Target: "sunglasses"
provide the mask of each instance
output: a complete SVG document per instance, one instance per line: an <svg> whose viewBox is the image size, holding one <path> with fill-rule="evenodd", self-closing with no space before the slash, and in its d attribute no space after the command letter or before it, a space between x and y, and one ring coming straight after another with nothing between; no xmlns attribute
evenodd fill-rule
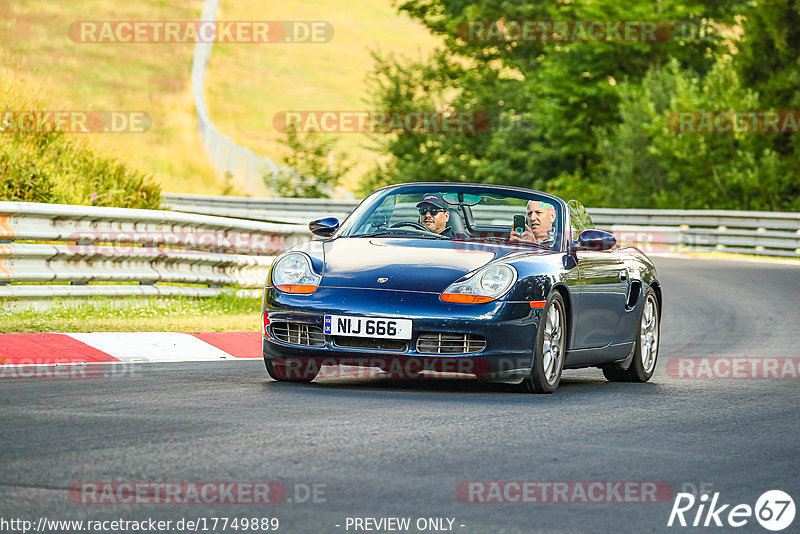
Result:
<svg viewBox="0 0 800 534"><path fill-rule="evenodd" d="M420 207L419 209L419 213L420 215L424 215L429 212L432 216L436 216L436 215L445 211L447 211L445 209L441 208L434 208Z"/></svg>

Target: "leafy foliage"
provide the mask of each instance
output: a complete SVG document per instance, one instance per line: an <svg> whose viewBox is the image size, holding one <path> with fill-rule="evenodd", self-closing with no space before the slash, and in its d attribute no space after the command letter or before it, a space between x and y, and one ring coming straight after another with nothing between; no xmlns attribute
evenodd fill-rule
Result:
<svg viewBox="0 0 800 534"><path fill-rule="evenodd" d="M161 188L150 176L92 150L81 136L86 134L67 134L41 128L26 132L0 123L0 128L6 128L10 131L0 131L0 200L40 202L157 209L161 208ZM36 101L24 93L24 87L0 80L0 96L7 110L39 110L48 109L47 105ZM5 116L0 109L0 122Z"/></svg>
<svg viewBox="0 0 800 534"><path fill-rule="evenodd" d="M0 200L9 200L138 208L159 209L161 205L161 193L160 186L151 181L148 176L121 163L99 155L71 140L63 134L47 132L10 134L0 137Z"/></svg>
<svg viewBox="0 0 800 534"><path fill-rule="evenodd" d="M338 164L334 158L336 152L334 151L335 139L312 133L301 136L296 132L290 130L282 143L286 149L282 161L285 166L275 173L264 177L265 184L272 189L277 196L304 198L328 198L341 177L351 169L346 153L340 154Z"/></svg>
<svg viewBox="0 0 800 534"><path fill-rule="evenodd" d="M748 110L759 109L758 95L753 91L741 86L731 58L721 58L705 78L693 77L681 70L676 62L649 73L642 84L627 84L621 87L622 102L620 106L622 123L598 131L598 147L605 175L596 179L605 185L606 196L591 200L625 207L744 209L763 210L800 208L797 195L786 197L786 192L797 186L796 164L779 156L772 147L772 139L785 134L719 133L705 134L676 132L677 112L689 110Z"/></svg>
<svg viewBox="0 0 800 534"><path fill-rule="evenodd" d="M439 0L408 0L399 7L445 38L445 47L427 62L378 55L372 85L373 109L442 109L485 111L493 118L487 132L464 134L398 134L375 138L375 150L388 155L362 182L363 193L383 184L434 179L515 185L550 190L567 197L578 197L590 205L762 209L792 209L797 205L798 135L732 134L678 134L669 128L668 120L675 111L799 109L800 105L800 24L797 0L744 1L682 0L616 2L609 0L547 0L533 4L508 1L477 0L468 3ZM477 41L464 38L465 21L501 20L657 20L675 33L664 33L660 42ZM765 68L758 61L769 55Z"/></svg>

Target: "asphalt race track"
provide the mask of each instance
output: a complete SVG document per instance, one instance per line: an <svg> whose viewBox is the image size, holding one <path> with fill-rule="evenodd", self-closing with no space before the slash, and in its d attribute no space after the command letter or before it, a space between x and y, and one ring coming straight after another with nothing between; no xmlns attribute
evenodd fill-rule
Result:
<svg viewBox="0 0 800 534"><path fill-rule="evenodd" d="M328 380L305 385L272 382L260 361L142 364L113 377L91 380L0 380L0 519L61 520L205 520L206 532L244 532L212 525L212 518L278 518L278 533L385 532L390 524L356 523L356 518L410 518L409 532L453 531L465 534L503 532L768 532L752 516L742 528L666 526L678 491L702 484L730 507L718 517L724 521L735 504L754 505L766 490L781 489L800 503L800 379L685 379L667 373L667 359L724 357L799 358L800 265L656 257L666 297L657 376L648 384L611 384L596 370L568 371L555 395L525 395L504 386L486 387L470 381ZM286 500L272 504L81 504L70 501L69 487L85 482L209 482L273 481L287 488ZM614 502L585 502L571 493L568 502L472 503L456 490L468 481L524 481L545 483L651 481L672 489L662 502ZM784 532L800 532L800 516ZM697 505L685 514L688 522L694 520ZM445 518L441 524L426 519Z"/></svg>

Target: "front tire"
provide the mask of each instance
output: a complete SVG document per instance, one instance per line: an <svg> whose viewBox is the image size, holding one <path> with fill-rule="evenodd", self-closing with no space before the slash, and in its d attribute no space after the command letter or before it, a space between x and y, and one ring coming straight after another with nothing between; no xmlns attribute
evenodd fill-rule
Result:
<svg viewBox="0 0 800 534"><path fill-rule="evenodd" d="M647 382L654 373L657 361L660 336L660 312L654 290L650 288L646 294L640 320L635 343L633 358L630 365L627 369L608 367L603 368L603 374L609 381L620 382Z"/></svg>
<svg viewBox="0 0 800 534"><path fill-rule="evenodd" d="M287 369L286 365L281 363L277 363L264 357L264 360L266 369L268 374L272 379L277 381L300 382L310 382L317 376L318 372L312 369L300 367L299 369Z"/></svg>
<svg viewBox="0 0 800 534"><path fill-rule="evenodd" d="M555 391L560 382L566 351L567 325L566 310L562 297L558 291L554 291L548 300L541 317L534 349L533 362L531 373L521 384L523 391L532 393L549 394Z"/></svg>

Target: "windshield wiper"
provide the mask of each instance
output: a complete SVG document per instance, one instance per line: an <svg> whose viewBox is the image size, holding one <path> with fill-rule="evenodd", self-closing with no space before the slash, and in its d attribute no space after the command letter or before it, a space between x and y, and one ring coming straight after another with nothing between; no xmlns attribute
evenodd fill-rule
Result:
<svg viewBox="0 0 800 534"><path fill-rule="evenodd" d="M412 230L396 229L383 229L375 232L360 234L356 234L346 237L368 237L395 236L404 235L428 239L450 239L445 236L433 233L424 233Z"/></svg>

